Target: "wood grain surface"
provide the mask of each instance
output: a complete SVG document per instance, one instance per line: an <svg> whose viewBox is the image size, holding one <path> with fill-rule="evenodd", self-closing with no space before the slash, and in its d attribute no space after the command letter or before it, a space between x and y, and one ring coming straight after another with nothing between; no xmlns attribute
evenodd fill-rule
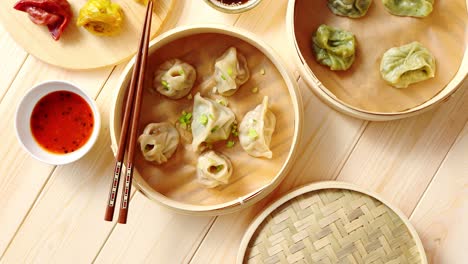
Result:
<svg viewBox="0 0 468 264"><path fill-rule="evenodd" d="M338 179L355 184L378 193L408 216L422 238L430 263L464 264L467 258L468 231L468 181L468 83L464 83L458 92L440 107L419 116L399 121L378 123L359 120L336 112L320 101L296 73L285 31L286 0L263 0L261 4L251 11L238 15L228 15L213 10L202 1L176 1L173 16L169 17L163 31L178 25L201 23L218 23L237 26L256 33L269 43L285 62L288 69L295 73L303 100L305 117L298 159L293 168L275 192L255 205L238 213L217 217L203 217L183 216L162 207L137 192L133 195L129 222L126 226L105 222L103 218L113 161L110 145L108 122L111 96L125 65L89 71L69 71L45 64L22 50L0 25L0 55L3 60L0 70L0 105L2 140L0 147L0 190L3 198L0 202L0 263L110 263L234 263L241 238L254 217L271 201L295 187L312 182ZM46 165L31 158L20 146L15 137L13 122L16 107L21 97L36 83L52 79L65 79L77 84L98 100L103 125L99 139L92 152L76 163L58 167Z"/></svg>

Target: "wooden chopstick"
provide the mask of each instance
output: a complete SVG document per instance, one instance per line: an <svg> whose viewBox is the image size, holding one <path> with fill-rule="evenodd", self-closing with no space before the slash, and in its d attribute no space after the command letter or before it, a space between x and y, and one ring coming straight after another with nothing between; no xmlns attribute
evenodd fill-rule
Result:
<svg viewBox="0 0 468 264"><path fill-rule="evenodd" d="M118 192L120 177L126 149L128 146L127 161L127 169L118 222L121 223L126 223L128 211L129 199L133 174L133 164L136 141L136 136L138 125L146 64L146 60L148 53L148 47L150 35L153 4L153 0L149 0L146 11L145 19L133 70L125 107L123 120L114 169L114 174L110 190L104 219L107 221L112 221L115 208L115 203ZM130 137L127 141L127 137L130 125ZM136 97L134 101L135 93L136 89Z"/></svg>

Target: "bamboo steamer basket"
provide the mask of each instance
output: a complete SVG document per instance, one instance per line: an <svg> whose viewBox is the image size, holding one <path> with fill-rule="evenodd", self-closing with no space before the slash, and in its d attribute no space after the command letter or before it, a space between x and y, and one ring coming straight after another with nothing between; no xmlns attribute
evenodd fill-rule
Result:
<svg viewBox="0 0 468 264"><path fill-rule="evenodd" d="M280 198L264 209L254 220L248 228L243 238L238 252L237 263L391 263L416 263L427 264L427 258L421 241L416 231L404 214L374 193L365 190L357 186L348 183L331 181L311 184L298 188Z"/></svg>
<svg viewBox="0 0 468 264"><path fill-rule="evenodd" d="M326 1L290 0L288 4L286 20L288 38L293 45L293 57L301 75L313 92L324 102L334 109L345 114L361 119L373 121L386 121L404 118L416 115L434 108L447 100L461 85L468 75L468 0L456 0L457 4L451 1L436 1L434 5L434 12L427 18L419 19L393 16L384 11L381 1L373 1L367 15L362 18L356 19L334 16L326 6ZM311 21L321 18L326 18L338 23L328 24L354 32L357 23L363 23L363 29L369 32L384 31L388 28L395 30L395 23L402 21L400 26L401 34L395 34L387 39L372 39L372 36L356 34L358 48L357 58L350 70L352 74L359 66L359 56L367 56L364 49L360 49L361 44L369 46L368 42L380 49L377 57L371 58L374 62L372 82L382 89L396 89L384 83L380 76L377 72L383 52L390 48L414 41L419 41L420 33L411 29L412 23L418 27L427 29L423 44L428 45L431 52L435 52L437 67L436 78L443 72L447 65L454 68L450 73L443 76L448 80L435 88L439 90L424 96L427 99L416 99L413 106L405 109L397 109L396 105L384 111L371 110L361 107L360 103L367 100L364 95L361 99L354 100L352 94L359 84L355 79L355 86L345 88L339 96L330 89L336 87L330 83L339 83L339 86L349 84L342 80L349 78L349 73L336 73L324 68L319 72L313 71L321 67L310 54L304 54L304 45L297 40L306 36L298 36L296 20ZM410 95L416 97L427 86L436 86L428 80L407 88L405 90L414 94ZM445 54L449 54L455 49L459 50L456 58L444 58ZM312 5L320 6L321 10L315 10L315 14L306 14ZM390 94L387 98L381 98L381 103L385 103L385 99L398 100ZM452 44L462 45L443 46L444 41L453 41ZM432 26L429 21L441 21L436 25ZM309 31L307 37L311 39L313 31ZM460 31L456 34L452 31L456 28ZM328 78L335 73L338 77ZM300 8L296 8L297 3L301 4ZM449 9L450 13L442 13ZM377 12L381 17L376 18ZM443 11L437 8L445 8Z"/></svg>
<svg viewBox="0 0 468 264"><path fill-rule="evenodd" d="M234 148L224 149L220 152L228 156L234 164L234 172L229 184L220 188L208 189L196 182L196 160L194 152L186 148L190 145L179 143L177 151L169 161L160 167L144 161L138 146L133 185L142 193L150 199L180 213L194 215L219 215L233 212L251 205L266 196L278 185L288 172L295 159L297 146L300 138L302 115L302 104L296 83L279 58L270 47L250 32L225 25L195 25L179 27L162 34L150 43L146 85L152 85L153 72L166 59L179 58L193 65L197 70L197 80L191 94L195 96L194 90L203 90L207 82L206 75L212 75L215 58L221 55L220 51L229 46L234 46L243 53L247 59L252 76L247 83L240 87L236 94L227 98L230 106L236 114L236 118L239 123L244 113L261 103L261 96L268 95L270 99L270 107L278 119L271 146L274 155L272 160L254 158L247 155L237 141ZM182 110L192 106L193 100L186 98L175 100L164 98L157 93L151 93L145 88L139 129L140 133L148 122L176 122ZM120 134L124 100L134 64L133 58L124 70L114 93L112 106L110 110L110 133L113 151L116 152L118 139ZM253 93L250 89L255 85L259 87L259 92ZM209 61L208 66L199 61ZM158 118L151 117L155 113L159 114ZM157 119L162 116L170 120ZM157 110L150 107L162 107Z"/></svg>

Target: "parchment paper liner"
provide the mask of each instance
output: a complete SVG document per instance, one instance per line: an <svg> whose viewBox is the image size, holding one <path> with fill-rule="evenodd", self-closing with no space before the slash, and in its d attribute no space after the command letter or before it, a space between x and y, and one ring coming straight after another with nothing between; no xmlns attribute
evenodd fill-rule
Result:
<svg viewBox="0 0 468 264"><path fill-rule="evenodd" d="M397 113L419 106L432 98L445 88L455 75L461 64L468 40L467 24L468 20L466 0L443 0L435 1L433 14L422 19L392 16L385 10L380 0L374 0L366 16L359 19L352 19L333 15L326 5L327 1L318 1L296 0L294 12L294 25L296 38L299 49L307 65L328 91L344 104L357 110L372 113ZM432 52L436 59L437 65L436 77L432 79L413 85L405 89L397 89L387 84L381 78L379 69L382 55L389 48L406 44L413 41L419 41ZM316 62L311 47L312 43L311 38L312 34L320 24L325 24L351 31L357 36L357 57L355 63L347 72L334 72Z"/></svg>
<svg viewBox="0 0 468 264"><path fill-rule="evenodd" d="M233 96L227 98L230 108L235 112L237 121L240 122L245 113L261 103L264 95L268 96L270 108L275 114L277 119L276 130L273 136L271 146L273 154L273 159L254 158L245 153L236 138L236 145L232 148L227 148L224 141L214 145L214 149L223 153L229 157L233 163L234 171L229 184L212 189L207 189L196 181L196 162L198 155L191 150L191 145L186 141L182 140L175 154L166 164L157 166L145 161L138 149L135 163L136 169L141 178L136 181L144 180L141 186L149 187L170 200L181 203L215 209L219 205L230 202L236 202L243 203L258 195L260 191L272 184L291 153L295 132L295 112L293 108L294 104L287 86L282 76L273 63L258 49L246 42L237 38L217 33L204 33L186 37L170 42L152 53L150 56L145 87L152 84L153 73L163 61L173 58L178 58L192 64L197 70L197 80L191 94L195 95L199 90L205 96L216 98L212 93L213 82L211 78L214 68L214 61L230 46L236 47L247 59L251 74L250 80ZM150 122L169 121L174 124L180 116L182 111L192 111L193 101L186 98L178 100L170 100L158 93L154 93L146 89L144 93L139 132ZM124 96L117 101L116 110L121 111L116 116L120 121ZM258 93L251 92L254 87L259 87ZM121 135L118 128L115 132L117 138Z"/></svg>

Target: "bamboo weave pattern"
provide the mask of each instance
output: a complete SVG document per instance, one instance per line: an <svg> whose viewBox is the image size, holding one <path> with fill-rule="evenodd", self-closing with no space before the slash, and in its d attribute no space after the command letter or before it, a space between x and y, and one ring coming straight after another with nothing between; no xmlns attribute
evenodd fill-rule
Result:
<svg viewBox="0 0 468 264"><path fill-rule="evenodd" d="M290 200L272 212L257 229L250 241L244 259L244 263L387 263L392 264L401 263L421 263L421 258L415 242L403 221L389 208L377 200L364 194L352 191L335 189L328 189L304 194Z"/></svg>

